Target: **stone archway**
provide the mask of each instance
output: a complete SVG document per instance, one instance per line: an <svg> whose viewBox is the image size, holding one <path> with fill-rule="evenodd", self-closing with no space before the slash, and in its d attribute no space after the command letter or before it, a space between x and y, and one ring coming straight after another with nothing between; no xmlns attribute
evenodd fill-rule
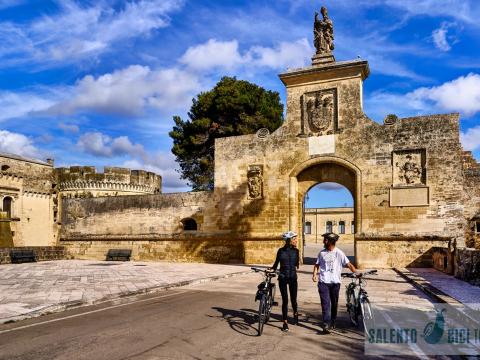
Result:
<svg viewBox="0 0 480 360"><path fill-rule="evenodd" d="M330 156L323 156L308 160L296 166L290 174L289 209L289 225L291 229L295 229L299 234L303 234L303 224L302 220L303 210L303 203L305 195L311 188L317 184L325 182L333 182L345 186L350 192L353 198L354 202L355 235L362 231L361 180L361 172L359 168L347 160L338 157ZM299 248L303 249L304 240L301 235L300 240Z"/></svg>

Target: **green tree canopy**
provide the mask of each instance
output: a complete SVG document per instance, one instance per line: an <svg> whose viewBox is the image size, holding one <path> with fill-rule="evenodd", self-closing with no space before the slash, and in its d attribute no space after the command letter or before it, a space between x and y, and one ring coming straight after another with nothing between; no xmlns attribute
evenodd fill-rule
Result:
<svg viewBox="0 0 480 360"><path fill-rule="evenodd" d="M230 77L223 77L212 90L198 94L193 103L188 114L189 120L185 121L178 116L174 116L175 125L169 134L173 141L172 151L179 165L182 178L187 180L194 190L213 190L214 166L214 142L216 138L240 135L251 134L262 128L266 128L273 132L283 123L283 106L278 92L268 91L263 88L249 82Z"/></svg>

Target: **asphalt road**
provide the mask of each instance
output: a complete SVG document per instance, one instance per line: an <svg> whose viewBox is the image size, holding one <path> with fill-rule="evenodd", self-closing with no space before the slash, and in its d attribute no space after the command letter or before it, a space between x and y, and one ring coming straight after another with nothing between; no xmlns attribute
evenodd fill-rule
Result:
<svg viewBox="0 0 480 360"><path fill-rule="evenodd" d="M302 266L299 276L300 326L291 326L291 332L281 333L280 307L274 308L274 312L261 337L257 336L255 317L257 303L253 302L256 286L260 280L260 275L255 273L132 299L123 299L118 302L73 310L0 326L0 359L40 360L45 359L107 359L111 360L128 359L282 359L308 359L329 358L353 359L364 358L364 337L362 331L351 326L346 315L342 290L338 330L326 336L319 332L319 321L320 309L315 287L311 282L311 266Z"/></svg>

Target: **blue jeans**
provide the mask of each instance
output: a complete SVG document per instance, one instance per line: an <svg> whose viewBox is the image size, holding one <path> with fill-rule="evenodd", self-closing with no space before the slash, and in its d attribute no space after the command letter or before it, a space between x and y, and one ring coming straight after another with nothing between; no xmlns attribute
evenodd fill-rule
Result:
<svg viewBox="0 0 480 360"><path fill-rule="evenodd" d="M320 297L322 312L322 316L324 324L327 325L336 320L337 315L338 303L340 287L340 283L328 283L318 282L318 289Z"/></svg>

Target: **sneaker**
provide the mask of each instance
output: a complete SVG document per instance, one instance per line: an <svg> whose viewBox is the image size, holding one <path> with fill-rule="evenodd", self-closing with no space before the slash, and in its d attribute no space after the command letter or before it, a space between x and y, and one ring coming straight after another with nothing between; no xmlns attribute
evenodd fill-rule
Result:
<svg viewBox="0 0 480 360"><path fill-rule="evenodd" d="M295 314L294 315L293 325L298 325L299 321L298 318L298 314L299 313Z"/></svg>
<svg viewBox="0 0 480 360"><path fill-rule="evenodd" d="M282 329L283 332L288 332L289 330L288 324L286 323L284 323Z"/></svg>
<svg viewBox="0 0 480 360"><path fill-rule="evenodd" d="M336 325L334 321L333 321L329 324L328 329L330 330L334 330L336 327Z"/></svg>

